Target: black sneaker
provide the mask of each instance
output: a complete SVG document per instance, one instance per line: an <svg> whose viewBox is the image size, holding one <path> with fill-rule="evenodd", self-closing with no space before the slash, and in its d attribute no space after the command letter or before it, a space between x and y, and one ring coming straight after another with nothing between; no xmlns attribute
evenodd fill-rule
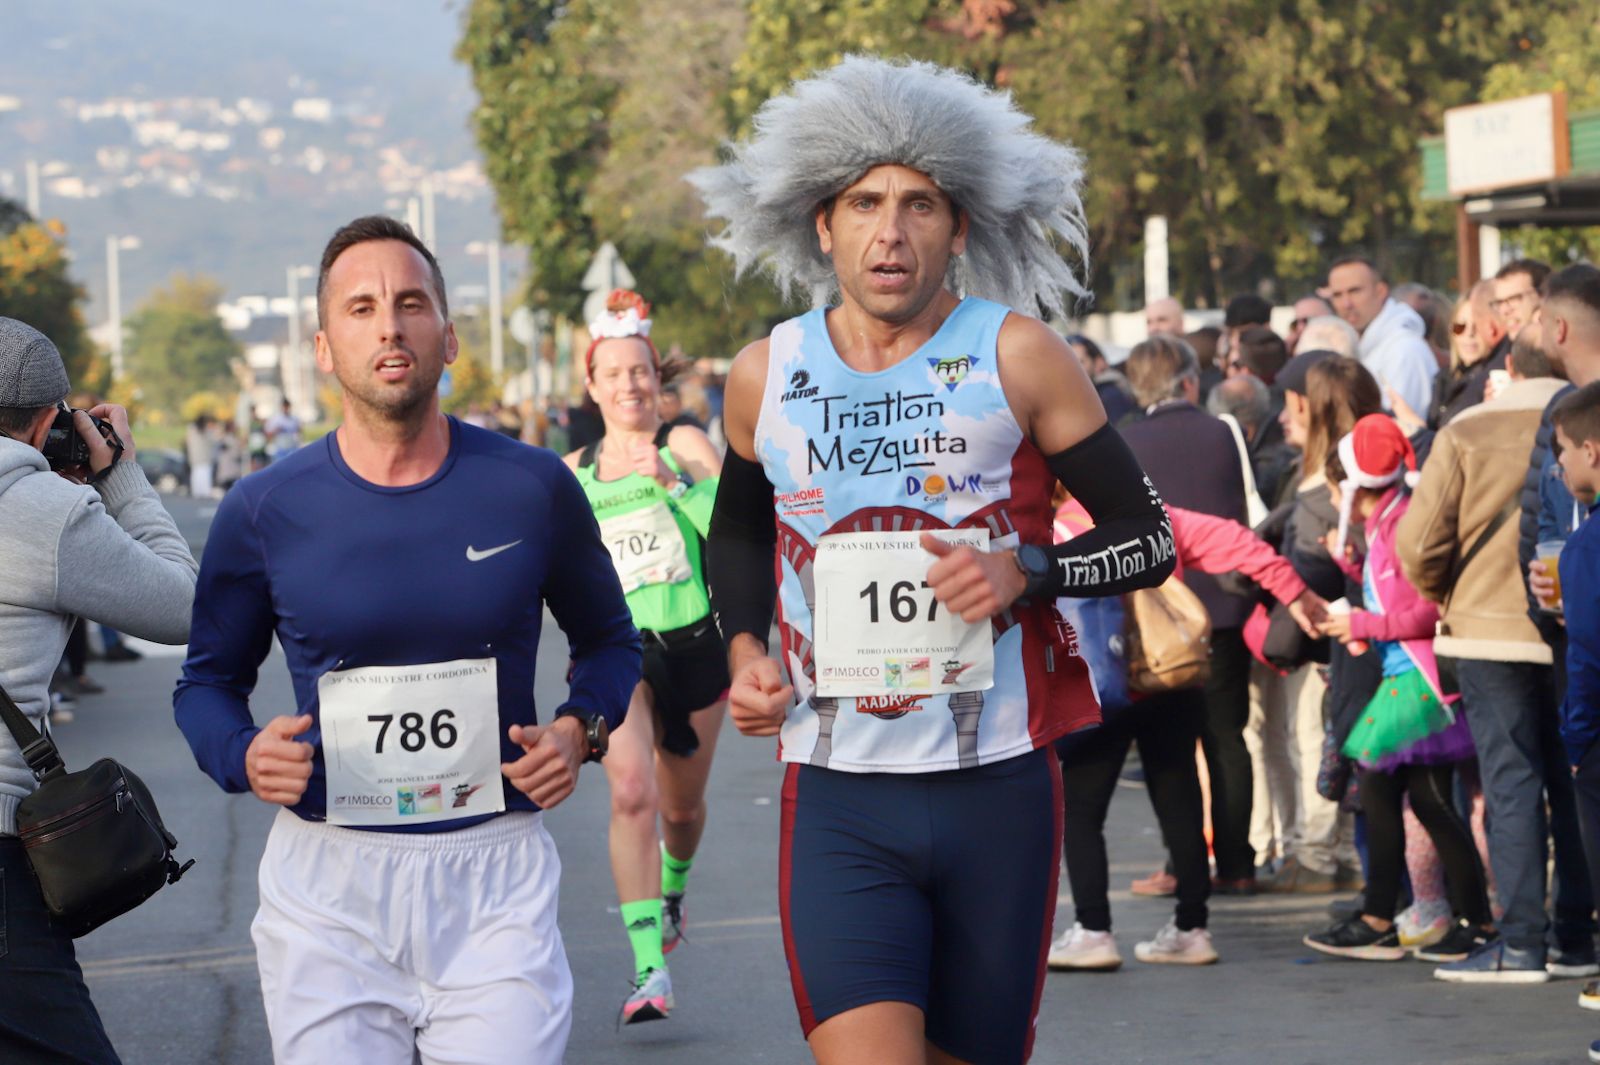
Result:
<svg viewBox="0 0 1600 1065"><path fill-rule="evenodd" d="M1582 941L1567 945L1559 945L1550 951L1547 957L1546 969L1553 978L1582 978L1600 975L1600 963L1593 941Z"/></svg>
<svg viewBox="0 0 1600 1065"><path fill-rule="evenodd" d="M1393 925L1389 930L1381 932L1372 927L1358 915L1334 925L1325 931L1304 936L1303 942L1312 949L1332 955L1361 960L1380 961L1395 961L1404 959L1408 949L1400 945L1398 927Z"/></svg>
<svg viewBox="0 0 1600 1065"><path fill-rule="evenodd" d="M1489 941L1492 937L1481 930L1471 926L1464 921L1458 921L1439 941L1431 945L1415 948L1414 955L1418 961L1436 963L1446 963L1464 960L1471 953Z"/></svg>
<svg viewBox="0 0 1600 1065"><path fill-rule="evenodd" d="M106 648L103 656L104 660L110 662L120 662L137 661L143 657L141 653L122 643L118 643Z"/></svg>
<svg viewBox="0 0 1600 1065"><path fill-rule="evenodd" d="M1347 920L1358 915L1363 912L1365 900L1364 892L1359 892L1353 896L1334 900L1328 904L1327 910L1330 917L1337 921Z"/></svg>

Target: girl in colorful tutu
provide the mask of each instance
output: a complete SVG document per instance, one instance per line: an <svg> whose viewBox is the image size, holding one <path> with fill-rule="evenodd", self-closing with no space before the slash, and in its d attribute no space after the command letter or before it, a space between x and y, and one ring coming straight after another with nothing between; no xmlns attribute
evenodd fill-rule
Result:
<svg viewBox="0 0 1600 1065"><path fill-rule="evenodd" d="M1378 413L1361 418L1328 460L1326 474L1342 519L1330 554L1362 581L1364 608L1329 617L1322 629L1354 652L1379 655L1383 681L1344 745L1344 753L1358 763L1361 802L1367 821L1370 862L1363 911L1303 940L1308 946L1325 953L1367 960L1397 960L1407 955L1394 920L1406 848L1402 811L1405 798L1440 853L1457 925L1435 949L1456 950L1453 940L1478 941L1493 934L1485 874L1470 831L1452 802L1455 767L1476 755L1466 719L1452 709L1459 696L1442 692L1432 643L1439 612L1404 579L1395 549L1396 526L1408 507L1417 464L1409 442L1392 418ZM1356 559L1345 541L1352 524L1365 525L1368 552L1365 559Z"/></svg>

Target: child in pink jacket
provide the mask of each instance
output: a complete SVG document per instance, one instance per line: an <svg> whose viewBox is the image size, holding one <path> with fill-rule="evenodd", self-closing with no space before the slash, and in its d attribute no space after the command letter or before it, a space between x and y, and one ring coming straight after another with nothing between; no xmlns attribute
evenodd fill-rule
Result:
<svg viewBox="0 0 1600 1065"><path fill-rule="evenodd" d="M1395 549L1396 528L1410 501L1408 474L1415 475L1415 458L1408 440L1391 417L1379 414L1362 418L1329 458L1326 473L1342 512L1338 540L1331 553L1363 587L1364 608L1328 618L1322 630L1356 652L1380 655L1383 681L1344 745L1344 753L1357 761L1363 811L1367 816L1369 867L1363 912L1303 939L1306 945L1325 953L1365 960L1398 960L1406 955L1394 919L1405 849L1402 809L1406 797L1444 862L1456 926L1438 943L1417 953L1424 961L1461 957L1481 938L1493 933L1484 871L1470 831L1452 802L1454 767L1476 755L1466 719L1450 708L1459 696L1442 693L1432 643L1439 611L1405 580ZM1365 524L1368 553L1364 560L1353 559L1344 540L1352 524Z"/></svg>

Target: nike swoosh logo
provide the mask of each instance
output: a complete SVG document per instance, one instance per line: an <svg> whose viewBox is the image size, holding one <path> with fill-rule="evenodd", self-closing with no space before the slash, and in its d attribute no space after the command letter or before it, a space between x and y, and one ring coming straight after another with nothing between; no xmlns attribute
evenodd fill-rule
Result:
<svg viewBox="0 0 1600 1065"><path fill-rule="evenodd" d="M466 549L466 556L469 562L476 562L486 559L509 549L524 541L520 539L509 543L480 551L469 545Z"/></svg>

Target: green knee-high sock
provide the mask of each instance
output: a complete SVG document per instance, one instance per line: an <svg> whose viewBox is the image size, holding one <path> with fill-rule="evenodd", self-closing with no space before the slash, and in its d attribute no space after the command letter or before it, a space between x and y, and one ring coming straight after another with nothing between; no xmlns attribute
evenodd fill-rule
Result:
<svg viewBox="0 0 1600 1065"><path fill-rule="evenodd" d="M666 969L662 947L662 899L655 898L621 903L620 912L634 953L637 976L643 977L649 969Z"/></svg>
<svg viewBox="0 0 1600 1065"><path fill-rule="evenodd" d="M686 888L687 876L693 864L693 858L681 859L673 857L662 843L661 849L663 894L682 894Z"/></svg>

